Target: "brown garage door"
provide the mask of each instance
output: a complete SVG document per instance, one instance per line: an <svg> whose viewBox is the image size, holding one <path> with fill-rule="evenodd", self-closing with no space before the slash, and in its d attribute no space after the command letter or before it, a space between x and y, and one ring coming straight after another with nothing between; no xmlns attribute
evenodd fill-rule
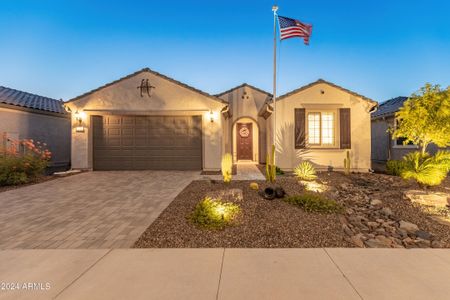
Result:
<svg viewBox="0 0 450 300"><path fill-rule="evenodd" d="M93 116L93 164L94 170L144 170L148 169L161 170L202 170L202 145L201 116Z"/></svg>

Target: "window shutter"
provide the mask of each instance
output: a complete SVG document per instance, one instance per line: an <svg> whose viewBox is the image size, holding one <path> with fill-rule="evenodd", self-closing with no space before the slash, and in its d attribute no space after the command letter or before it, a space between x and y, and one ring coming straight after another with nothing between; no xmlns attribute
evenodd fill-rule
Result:
<svg viewBox="0 0 450 300"><path fill-rule="evenodd" d="M351 149L351 117L350 108L342 108L338 111L340 111L340 148L343 149Z"/></svg>
<svg viewBox="0 0 450 300"><path fill-rule="evenodd" d="M295 116L294 120L295 126L295 136L294 134L295 142L295 149L300 149L305 148L305 130L306 126L305 109L303 108L296 108L295 111Z"/></svg>

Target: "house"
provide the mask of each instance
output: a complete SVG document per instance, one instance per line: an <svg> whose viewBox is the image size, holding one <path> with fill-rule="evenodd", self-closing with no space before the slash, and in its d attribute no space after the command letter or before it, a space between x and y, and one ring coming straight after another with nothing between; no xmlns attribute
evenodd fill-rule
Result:
<svg viewBox="0 0 450 300"><path fill-rule="evenodd" d="M271 94L248 84L243 84L217 95L211 95L161 74L146 68L67 101L66 105L72 112L72 168L101 170L158 169L193 170L220 170L223 153L232 153L235 162L244 161L264 163L273 143L273 107ZM282 169L291 170L303 159L308 159L319 167L342 169L346 153L350 150L353 170L366 171L370 170L370 113L377 106L377 102L323 80L319 80L278 98L276 106L277 146L277 163Z"/></svg>
<svg viewBox="0 0 450 300"><path fill-rule="evenodd" d="M5 138L6 140L31 139L47 144L48 149L52 152L52 158L50 164L52 170L66 169L70 167L70 115L65 111L62 101L25 92L6 87L0 86L0 136Z"/></svg>
<svg viewBox="0 0 450 300"><path fill-rule="evenodd" d="M372 162L375 170L383 170L385 163L389 160L398 160L403 158L403 156L410 152L417 151L418 147L412 144L404 144L405 139L401 138L393 139L389 129L396 127L395 118L395 114L403 105L403 103L409 98L400 96L386 101L380 104L378 110L372 114L371 118L372 154ZM427 151L433 154L439 149L436 145L432 144L428 146Z"/></svg>

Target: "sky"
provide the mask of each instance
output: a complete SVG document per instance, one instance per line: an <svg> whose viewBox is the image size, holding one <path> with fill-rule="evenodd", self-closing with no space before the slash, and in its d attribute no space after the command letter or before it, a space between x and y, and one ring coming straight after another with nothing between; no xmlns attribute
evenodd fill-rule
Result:
<svg viewBox="0 0 450 300"><path fill-rule="evenodd" d="M186 1L175 0L157 1L100 1L0 0L0 85L59 99L67 100L146 67L212 94L218 93L245 82L272 93L273 43L273 15L271 8L274 2L265 0L251 1ZM413 0L369 1L295 1L277 1L279 15L294 18L313 25L313 31L309 46L305 46L300 38L283 40L278 46L278 95L283 94L320 78L327 80L380 102L398 96L407 96L416 91L427 82L444 86L450 86L450 0L417 1Z"/></svg>

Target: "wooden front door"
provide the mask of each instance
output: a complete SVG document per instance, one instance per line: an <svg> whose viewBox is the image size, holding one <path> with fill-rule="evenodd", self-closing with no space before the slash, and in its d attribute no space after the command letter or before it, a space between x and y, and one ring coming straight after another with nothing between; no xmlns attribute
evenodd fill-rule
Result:
<svg viewBox="0 0 450 300"><path fill-rule="evenodd" d="M253 144L252 135L253 137L252 130L252 123L237 123L236 130L237 130L236 134L237 150L237 160L253 160Z"/></svg>

